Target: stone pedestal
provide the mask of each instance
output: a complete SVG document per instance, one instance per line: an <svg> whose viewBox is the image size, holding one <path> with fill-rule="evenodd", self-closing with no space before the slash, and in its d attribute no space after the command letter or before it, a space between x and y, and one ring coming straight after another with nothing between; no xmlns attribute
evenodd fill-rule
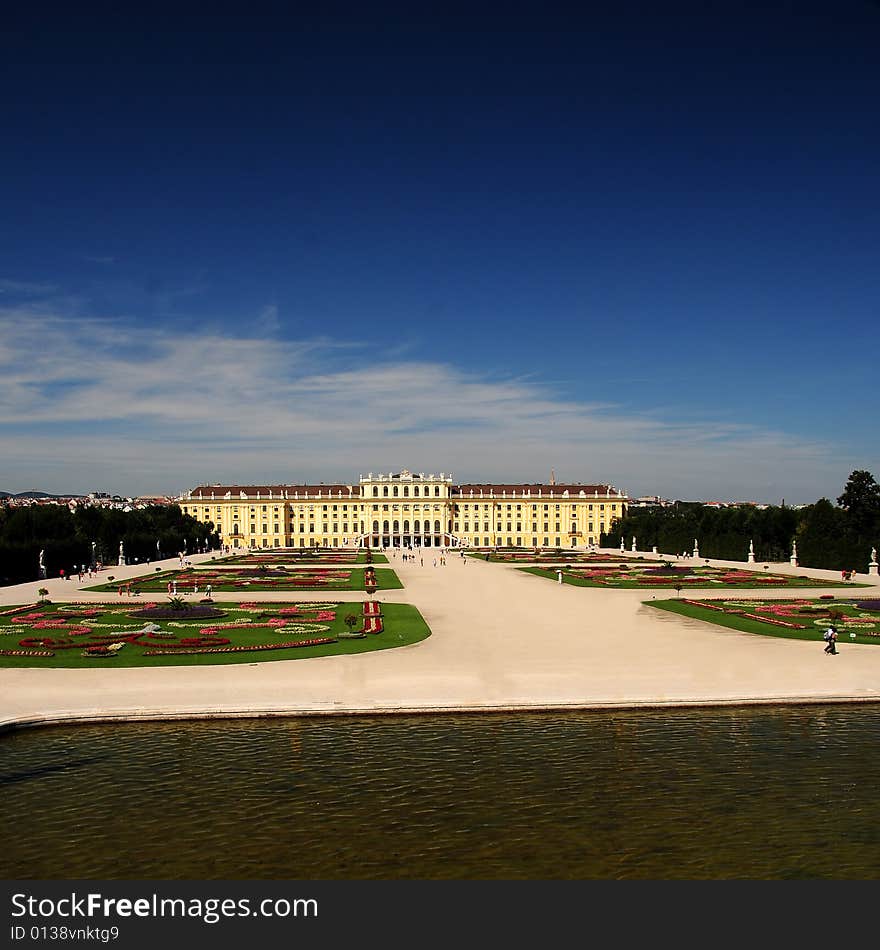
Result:
<svg viewBox="0 0 880 950"><path fill-rule="evenodd" d="M791 566L796 567L798 567L798 561L797 557L793 555L793 556L790 557L790 562Z"/></svg>
<svg viewBox="0 0 880 950"><path fill-rule="evenodd" d="M880 576L880 572L878 572L878 561L873 561L869 564L868 571L868 576Z"/></svg>
<svg viewBox="0 0 880 950"><path fill-rule="evenodd" d="M655 544L652 548L652 552L655 556L656 555L658 554L658 550L656 545Z"/></svg>

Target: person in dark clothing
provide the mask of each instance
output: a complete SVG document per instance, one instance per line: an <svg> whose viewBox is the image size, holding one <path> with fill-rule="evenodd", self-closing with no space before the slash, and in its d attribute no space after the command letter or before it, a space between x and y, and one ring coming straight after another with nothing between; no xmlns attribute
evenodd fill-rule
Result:
<svg viewBox="0 0 880 950"><path fill-rule="evenodd" d="M826 644L824 651L826 654L836 655L838 651L836 649L837 632L835 627L832 624L825 632L824 637Z"/></svg>

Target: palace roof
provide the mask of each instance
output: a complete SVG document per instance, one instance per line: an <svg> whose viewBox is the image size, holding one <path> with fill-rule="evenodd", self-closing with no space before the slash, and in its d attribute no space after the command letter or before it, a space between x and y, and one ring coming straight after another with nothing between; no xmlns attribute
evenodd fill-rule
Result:
<svg viewBox="0 0 880 950"><path fill-rule="evenodd" d="M494 483L473 483L453 486L452 494L459 496L482 493L484 497L490 494L498 495L504 493L517 496L525 494L563 496L578 496L582 493L586 496L604 496L611 495L625 497L613 486L605 484L601 485L587 484L544 484L540 483L524 484Z"/></svg>

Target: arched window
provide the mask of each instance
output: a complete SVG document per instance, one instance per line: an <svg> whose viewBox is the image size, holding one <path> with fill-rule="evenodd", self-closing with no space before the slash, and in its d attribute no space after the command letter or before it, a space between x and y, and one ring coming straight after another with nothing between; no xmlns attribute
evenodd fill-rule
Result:
<svg viewBox="0 0 880 950"><path fill-rule="evenodd" d="M399 521L394 519L393 524L393 533L395 534L399 534Z"/></svg>
<svg viewBox="0 0 880 950"><path fill-rule="evenodd" d="M397 485L393 486L393 495L394 497L398 497L399 493L399 489Z"/></svg>
<svg viewBox="0 0 880 950"><path fill-rule="evenodd" d="M435 520L434 525L434 530L435 534L439 534L441 530L440 526L440 522L439 520Z"/></svg>
<svg viewBox="0 0 880 950"><path fill-rule="evenodd" d="M403 521L403 533L405 534L409 534L410 532L410 524L408 520Z"/></svg>
<svg viewBox="0 0 880 950"><path fill-rule="evenodd" d="M408 497L409 495L409 486L404 486L403 489L403 493L404 497Z"/></svg>
<svg viewBox="0 0 880 950"><path fill-rule="evenodd" d="M378 520L374 520L372 530L374 534L378 534L379 532L379 524Z"/></svg>
<svg viewBox="0 0 880 950"><path fill-rule="evenodd" d="M374 497L378 497L378 486L373 486L373 495Z"/></svg>
<svg viewBox="0 0 880 950"><path fill-rule="evenodd" d="M389 523L387 520L383 521L383 534L388 534L389 532Z"/></svg>
<svg viewBox="0 0 880 950"><path fill-rule="evenodd" d="M435 486L434 494L438 497L440 496L440 488L439 486Z"/></svg>
<svg viewBox="0 0 880 950"><path fill-rule="evenodd" d="M414 522L414 526L413 530L414 534L419 534L420 532L420 524L421 524L420 520L415 520Z"/></svg>
<svg viewBox="0 0 880 950"><path fill-rule="evenodd" d="M383 486L383 497L388 497L389 492L388 491L388 486Z"/></svg>
<svg viewBox="0 0 880 950"><path fill-rule="evenodd" d="M420 492L419 487L420 486L414 486L414 495L415 497L419 497Z"/></svg>

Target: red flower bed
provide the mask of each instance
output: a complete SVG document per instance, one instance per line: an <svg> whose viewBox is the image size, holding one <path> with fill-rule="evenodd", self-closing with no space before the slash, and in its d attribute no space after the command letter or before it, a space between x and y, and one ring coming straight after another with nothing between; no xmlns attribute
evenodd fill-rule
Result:
<svg viewBox="0 0 880 950"><path fill-rule="evenodd" d="M0 655L4 656L51 657L55 656L54 652L46 650L26 650L0 649Z"/></svg>
<svg viewBox="0 0 880 950"><path fill-rule="evenodd" d="M163 649L176 651L181 648L185 648L204 647L214 645L220 646L230 644L230 640L226 638L212 637L184 637L175 643L173 642L161 641ZM136 645L155 647L156 643L144 644L139 641L135 641Z"/></svg>
<svg viewBox="0 0 880 950"><path fill-rule="evenodd" d="M749 613L742 611L737 610L729 612L745 618L750 619L763 623L775 625L791 629L809 629L805 625L793 623L755 614Z"/></svg>
<svg viewBox="0 0 880 950"><path fill-rule="evenodd" d="M33 603L28 605L21 605L6 609L7 610L0 611L0 616L3 616L17 613L24 610L29 610L40 605L37 603Z"/></svg>
<svg viewBox="0 0 880 950"><path fill-rule="evenodd" d="M724 612L726 612L725 607L713 603L696 601L694 600L685 599L681 602L694 606L702 608Z"/></svg>
<svg viewBox="0 0 880 950"><path fill-rule="evenodd" d="M189 655L273 650L292 648L305 647L338 642L336 638L327 637L301 641L297 641L274 644L232 646L179 650L171 654L158 650L145 651L143 656L180 655Z"/></svg>

